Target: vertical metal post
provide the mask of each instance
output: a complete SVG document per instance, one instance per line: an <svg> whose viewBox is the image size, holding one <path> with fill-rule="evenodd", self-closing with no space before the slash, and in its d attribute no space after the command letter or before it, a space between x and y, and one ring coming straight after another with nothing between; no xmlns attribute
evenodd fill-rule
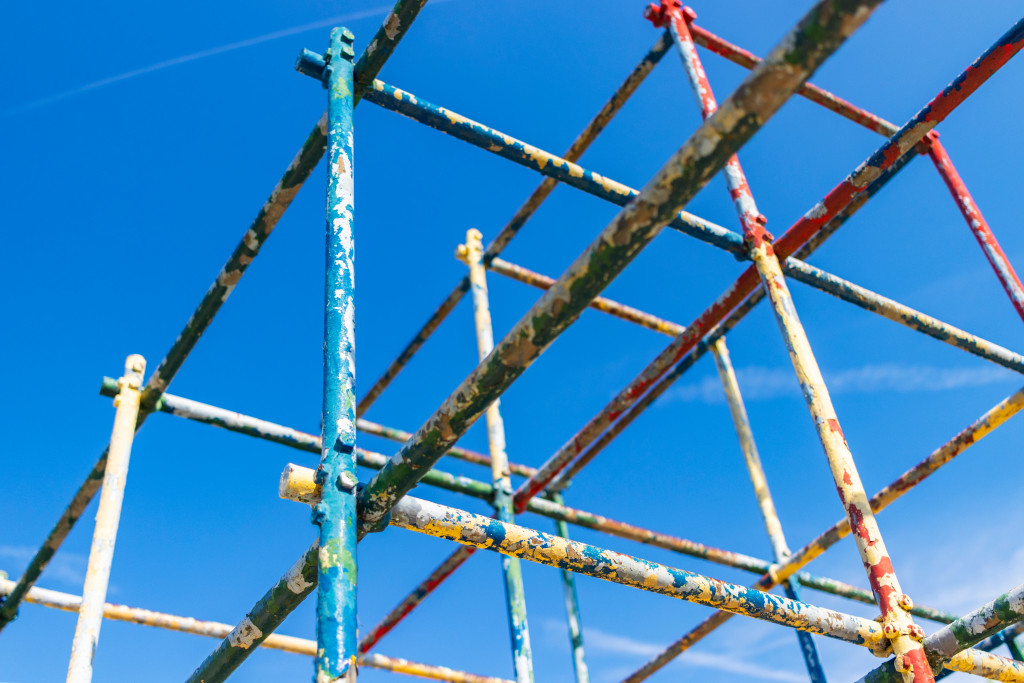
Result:
<svg viewBox="0 0 1024 683"><path fill-rule="evenodd" d="M791 554L783 532L754 440L748 417L724 337L720 337L712 344L712 350L742 451L773 551L776 563L785 561ZM810 633L797 631L798 640L805 662L812 683L826 683L826 678L817 651ZM796 601L801 599L797 579L791 577L782 585L788 597Z"/></svg>
<svg viewBox="0 0 1024 683"><path fill-rule="evenodd" d="M117 408L107 457L95 527L67 676L68 683L88 683L92 676L92 664L102 622L103 612L128 471L131 449L139 411L142 381L146 363L142 355L131 355L126 359L124 376L118 381L119 392L114 401Z"/></svg>
<svg viewBox="0 0 1024 683"><path fill-rule="evenodd" d="M561 569L570 641L572 651L575 679L576 683L589 683L589 674L584 653L582 627L574 573L565 569ZM556 523L556 533L563 538L569 539L568 526L564 520L558 519ZM561 493L555 493L549 498L558 505L565 505Z"/></svg>
<svg viewBox="0 0 1024 683"><path fill-rule="evenodd" d="M1024 286L990 228L988 224L938 138L938 134L932 131L929 135L928 154L957 204L967 223L986 256L1019 315L1024 319Z"/></svg>
<svg viewBox="0 0 1024 683"><path fill-rule="evenodd" d="M501 555L501 562L505 586L516 683L531 683L533 679L533 668L524 592L519 559ZM469 268L470 287L472 295L478 352L481 361L492 352L494 345L481 237L479 230L469 229L466 235L466 243L458 247L456 254ZM512 493L503 422L500 413L500 399L495 399L488 407L485 414L490 454L494 495L493 503L497 518L503 522L513 522Z"/></svg>
<svg viewBox="0 0 1024 683"><path fill-rule="evenodd" d="M316 683L328 683L340 680L353 683L357 676L356 543L356 455L354 300L353 177L353 35L346 28L333 29L323 77L328 89L328 182L327 191L325 312L324 316L322 445L317 480L323 487L322 501L313 508L313 522L319 526Z"/></svg>
<svg viewBox="0 0 1024 683"><path fill-rule="evenodd" d="M896 657L897 668L906 683L930 683L934 680L921 643L925 634L908 612L912 602L902 591L839 423L826 386L788 290L781 267L772 247L773 238L765 229L765 217L758 211L737 156L733 155L724 167L725 178L743 229L745 243L769 298L831 469L838 492L854 533L855 539L873 591L880 607L884 632ZM704 118L711 116L717 108L713 92L696 53L688 25L697 15L691 10L682 11L679 0L662 0L660 7L652 5L647 15L658 24L667 23L680 50L686 70Z"/></svg>

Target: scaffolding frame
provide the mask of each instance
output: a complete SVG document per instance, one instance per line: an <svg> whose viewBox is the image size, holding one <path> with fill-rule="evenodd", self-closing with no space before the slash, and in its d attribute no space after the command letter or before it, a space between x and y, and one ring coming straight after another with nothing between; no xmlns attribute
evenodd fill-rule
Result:
<svg viewBox="0 0 1024 683"><path fill-rule="evenodd" d="M961 616L915 603L900 586L875 519L877 513L1024 408L1024 387L1006 398L869 499L787 287L793 279L1003 367L1024 373L1023 356L807 263L806 259L917 154L929 156L1017 312L1024 320L1024 287L933 129L1024 46L1023 18L906 123L899 127L806 81L868 17L881 0L828 0L817 3L764 60L697 25L695 11L674 0L649 5L644 15L664 33L564 154L557 156L378 80L378 74L427 1L399 0L357 61L350 31L336 27L324 55L304 49L295 67L327 89L329 105L169 351L143 386L145 359L129 355L122 379L103 378L101 394L114 397L117 411L110 443L17 583L0 578L0 630L14 619L22 601L79 613L67 680L89 682L103 617L223 639L188 680L209 682L225 680L257 646L314 656L317 682L355 681L359 665L447 681L504 680L381 655L370 650L479 547L501 553L515 683L534 680L520 559L561 569L576 682L589 681L574 574L583 574L719 609L625 680L644 680L737 613L794 628L811 682L826 681L811 633L855 643L887 660L860 680L929 682L957 670L1000 681L1024 681L1024 656L1016 639L1024 630L1024 584ZM106 593L133 436L153 412L164 412L321 455L317 470L289 464L280 478L280 496L311 505L320 536L236 626L106 603ZM538 187L487 247L473 229L455 252L468 272L358 404L355 397L353 112L362 98L545 175ZM167 387L325 152L328 157L323 413L320 436L167 393ZM581 469L709 350L714 358L773 553L771 561L716 548L569 507L561 494ZM847 515L794 553L790 548L777 515L726 343L726 334L764 298L773 310ZM540 467L508 462L499 396L589 307L672 338L670 345ZM777 239L766 230L736 153L793 94L798 94L884 137L880 148ZM705 121L640 191L578 166L579 159L667 52L677 50ZM599 294L666 225L752 263L695 321L682 326ZM467 293L472 295L479 365L415 433L379 424L362 417ZM456 550L360 641L356 625L357 541L392 525L456 542ZM558 279L498 257L560 182L624 208ZM102 498L82 597L34 587L41 573L97 492ZM569 539L570 524L751 572L760 578L748 588ZM487 270L543 290L540 300L495 344L488 301ZM807 564L847 535L853 535L867 574L869 590L803 571ZM688 201L722 170L743 231L738 233L683 211ZM697 50L698 45L752 71L725 101L717 103ZM276 626L316 588L317 641L276 635ZM419 483L485 500L495 508L490 518L407 495ZM869 620L803 602L803 587L878 606L880 618ZM490 482L450 474L434 466L444 455L491 468ZM489 454L458 447L456 442L483 415L487 424ZM358 432L402 443L392 457L356 446ZM521 526L515 519L527 511L555 520L554 535ZM358 482L356 465L378 470L369 482ZM914 616L943 624L928 635ZM1005 645L1010 659L991 653Z"/></svg>

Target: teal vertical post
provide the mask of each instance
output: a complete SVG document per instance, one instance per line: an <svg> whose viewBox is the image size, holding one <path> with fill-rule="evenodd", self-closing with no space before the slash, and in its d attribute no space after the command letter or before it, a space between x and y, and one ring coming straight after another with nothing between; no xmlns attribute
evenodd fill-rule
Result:
<svg viewBox="0 0 1024 683"><path fill-rule="evenodd" d="M582 628L574 573L566 569L561 569L568 626L573 659L574 672L576 683L589 683L589 674L585 659L584 652ZM564 520L556 520L556 533L563 538L569 539L568 526ZM565 505L561 493L555 493L549 498L558 505Z"/></svg>
<svg viewBox="0 0 1024 683"><path fill-rule="evenodd" d="M357 571L356 558L356 454L354 302L353 178L353 35L346 28L333 29L323 77L328 89L328 176L327 193L325 310L324 316L322 445L317 480L323 487L322 500L313 510L313 522L319 526L316 683L356 680L357 641L356 602Z"/></svg>
<svg viewBox="0 0 1024 683"><path fill-rule="evenodd" d="M533 683L534 679L531 647L520 562L518 558L501 555L501 565L504 580L515 677L516 683ZM455 255L469 267L470 290L472 295L478 352L481 361L488 357L494 349L493 332L483 255L482 234L474 228L466 232L466 243L458 247ZM495 517L502 522L513 522L512 493L503 422L500 411L500 400L496 398L486 409L486 422L493 480Z"/></svg>

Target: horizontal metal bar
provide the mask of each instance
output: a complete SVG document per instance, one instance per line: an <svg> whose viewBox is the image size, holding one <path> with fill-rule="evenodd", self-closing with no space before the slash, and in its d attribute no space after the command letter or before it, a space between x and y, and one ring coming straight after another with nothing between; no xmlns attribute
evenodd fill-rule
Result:
<svg viewBox="0 0 1024 683"><path fill-rule="evenodd" d="M105 602L103 608L103 618L215 638L223 638L229 635L233 629L231 625ZM454 683L512 683L504 679L479 675L377 654L361 656L360 665ZM81 596L35 587L26 594L25 602L70 612L78 612L82 601ZM316 656L316 641L308 639L272 634L258 646L308 656ZM15 587L15 582L0 577L0 595L7 595Z"/></svg>
<svg viewBox="0 0 1024 683"><path fill-rule="evenodd" d="M662 34L651 49L577 137L563 156L567 161L576 162L597 138L668 50L672 42L666 34ZM459 302L469 288L469 277L463 277L411 340L360 400L357 406L357 414L362 415L372 405ZM550 178L545 178L522 205L485 250L485 262L497 255L509 244L556 187L557 182Z"/></svg>
<svg viewBox="0 0 1024 683"><path fill-rule="evenodd" d="M312 434L183 397L165 393L156 405L155 410L281 444L309 452L320 453L320 437ZM402 443L411 437L411 433L360 418L356 421L359 431ZM482 453L454 446L446 455L490 468L490 457ZM116 395L116 379L103 377L99 394L105 396ZM521 476L531 476L536 470L525 465L511 464L512 471Z"/></svg>
<svg viewBox="0 0 1024 683"><path fill-rule="evenodd" d="M921 312L792 257L783 262L783 270L790 277L836 297L953 346L1017 372L1024 372L1024 356L962 330Z"/></svg>
<svg viewBox="0 0 1024 683"><path fill-rule="evenodd" d="M703 576L520 526L407 496L392 509L391 525L534 562L684 600L847 641L873 649L884 649L887 643L879 623Z"/></svg>
<svg viewBox="0 0 1024 683"><path fill-rule="evenodd" d="M364 98L373 103L543 174L558 181L620 206L624 206L639 194L636 190L605 176L594 173L574 163L442 107L433 104L408 92L376 80L372 90L367 90ZM672 228L737 255L745 254L741 235L690 213L681 210L668 224Z"/></svg>

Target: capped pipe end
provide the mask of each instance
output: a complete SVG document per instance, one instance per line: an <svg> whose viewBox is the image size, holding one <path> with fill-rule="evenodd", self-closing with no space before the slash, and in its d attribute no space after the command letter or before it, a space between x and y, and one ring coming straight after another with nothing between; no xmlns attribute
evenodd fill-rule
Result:
<svg viewBox="0 0 1024 683"><path fill-rule="evenodd" d="M279 496L283 499L314 505L319 502L322 494L322 488L315 480L315 470L294 464L288 463L282 473L279 484Z"/></svg>

